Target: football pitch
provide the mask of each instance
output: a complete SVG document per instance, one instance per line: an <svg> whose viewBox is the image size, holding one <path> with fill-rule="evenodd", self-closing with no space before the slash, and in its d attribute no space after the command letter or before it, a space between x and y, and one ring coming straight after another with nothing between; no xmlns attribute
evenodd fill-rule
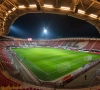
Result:
<svg viewBox="0 0 100 90"><path fill-rule="evenodd" d="M53 48L41 47L36 47L34 48L13 48L13 51L16 52L17 57L20 58L21 62L37 76L40 80L47 81L51 81L61 77L76 70L84 65L89 63L89 62L88 58L85 57L92 57L93 60L96 60L100 58L100 55L88 53L89 52L75 51L69 50L65 50L57 48Z"/></svg>

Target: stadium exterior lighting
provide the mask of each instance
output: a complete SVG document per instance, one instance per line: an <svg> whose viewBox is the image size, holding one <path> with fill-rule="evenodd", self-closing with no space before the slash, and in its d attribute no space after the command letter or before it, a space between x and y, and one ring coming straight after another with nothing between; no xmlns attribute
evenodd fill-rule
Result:
<svg viewBox="0 0 100 90"><path fill-rule="evenodd" d="M93 14L88 15L93 18L97 18L97 15Z"/></svg>
<svg viewBox="0 0 100 90"><path fill-rule="evenodd" d="M25 6L23 5L21 5L17 7L21 8L25 8Z"/></svg>
<svg viewBox="0 0 100 90"><path fill-rule="evenodd" d="M78 12L80 14L85 14L85 11L79 9Z"/></svg>
<svg viewBox="0 0 100 90"><path fill-rule="evenodd" d="M64 10L70 10L70 7L67 7L61 6L61 8L59 9Z"/></svg>
<svg viewBox="0 0 100 90"><path fill-rule="evenodd" d="M53 8L53 5L44 4L43 8L44 7L49 8Z"/></svg>
<svg viewBox="0 0 100 90"><path fill-rule="evenodd" d="M34 3L33 5L29 5L30 8L35 8L36 6Z"/></svg>
<svg viewBox="0 0 100 90"><path fill-rule="evenodd" d="M14 11L17 9L15 7L11 9Z"/></svg>

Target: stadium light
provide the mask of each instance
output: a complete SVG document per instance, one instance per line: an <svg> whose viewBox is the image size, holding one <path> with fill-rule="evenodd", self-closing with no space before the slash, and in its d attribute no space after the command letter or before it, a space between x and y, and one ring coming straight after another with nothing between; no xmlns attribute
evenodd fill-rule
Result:
<svg viewBox="0 0 100 90"><path fill-rule="evenodd" d="M44 30L44 34L47 34L47 30L45 28Z"/></svg>
<svg viewBox="0 0 100 90"><path fill-rule="evenodd" d="M97 18L97 15L93 14L88 15L93 18Z"/></svg>
<svg viewBox="0 0 100 90"><path fill-rule="evenodd" d="M9 13L11 13L10 9L8 12Z"/></svg>
<svg viewBox="0 0 100 90"><path fill-rule="evenodd" d="M6 17L8 14L9 13L6 13Z"/></svg>
<svg viewBox="0 0 100 90"><path fill-rule="evenodd" d="M61 6L61 10L70 10L70 7L67 7Z"/></svg>
<svg viewBox="0 0 100 90"><path fill-rule="evenodd" d="M25 8L25 6L23 5L21 5L17 7L21 8Z"/></svg>
<svg viewBox="0 0 100 90"><path fill-rule="evenodd" d="M85 14L85 11L79 9L78 12L78 13L83 14Z"/></svg>
<svg viewBox="0 0 100 90"><path fill-rule="evenodd" d="M14 11L17 9L15 7L11 9Z"/></svg>
<svg viewBox="0 0 100 90"><path fill-rule="evenodd" d="M53 5L44 4L43 8L44 7L49 8L53 8Z"/></svg>
<svg viewBox="0 0 100 90"><path fill-rule="evenodd" d="M31 5L33 4L29 5L30 8L35 8L37 6L35 4Z"/></svg>

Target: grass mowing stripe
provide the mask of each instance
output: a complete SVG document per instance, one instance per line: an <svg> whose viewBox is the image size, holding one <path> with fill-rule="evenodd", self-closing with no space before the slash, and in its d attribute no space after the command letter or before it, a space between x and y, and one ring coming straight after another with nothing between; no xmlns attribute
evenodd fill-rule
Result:
<svg viewBox="0 0 100 90"><path fill-rule="evenodd" d="M92 56L94 60L100 58L100 55L93 54L85 52L80 52L80 51L78 52L69 50L65 50L52 48L44 48L40 47L42 48L19 48L15 49L17 48L13 49L13 50L21 55L28 60L23 60L23 62L37 77L42 80L49 81L53 80L58 78L75 70L81 67L82 67L83 64L86 64L90 62L84 60L84 57L88 56ZM63 69L61 73L59 71L58 73L57 66L59 64L63 65L63 63L65 63L65 68L67 65L66 64L68 64L69 63L71 67L71 68L67 70L66 71L66 67L65 70Z"/></svg>
<svg viewBox="0 0 100 90"><path fill-rule="evenodd" d="M32 63L28 60L24 59L24 57L17 53L16 53L19 58L20 58L21 62L23 62L27 68L31 70L35 75L36 73L36 76L40 78L42 81L41 76L44 77L44 74L46 76L45 79L48 80L48 75L47 77L48 74L42 70L34 64ZM42 71L42 72L41 73L41 71Z"/></svg>

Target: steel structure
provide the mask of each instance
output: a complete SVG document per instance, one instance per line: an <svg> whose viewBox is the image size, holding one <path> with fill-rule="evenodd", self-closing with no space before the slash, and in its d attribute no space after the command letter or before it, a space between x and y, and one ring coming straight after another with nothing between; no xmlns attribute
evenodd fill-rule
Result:
<svg viewBox="0 0 100 90"><path fill-rule="evenodd" d="M7 35L9 33L9 29L11 25L16 19L17 18L22 15L28 13L48 13L61 14L70 16L84 20L94 25L98 30L100 33L100 0L0 0L0 35L3 36Z"/></svg>

